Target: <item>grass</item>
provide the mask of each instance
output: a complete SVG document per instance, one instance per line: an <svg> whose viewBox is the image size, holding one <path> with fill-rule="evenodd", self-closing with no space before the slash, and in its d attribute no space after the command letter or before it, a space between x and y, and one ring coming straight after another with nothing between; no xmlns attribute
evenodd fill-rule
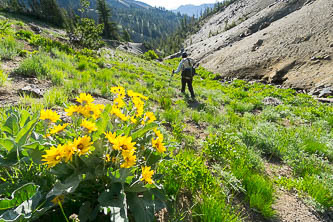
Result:
<svg viewBox="0 0 333 222"><path fill-rule="evenodd" d="M0 39L0 59L3 60L10 60L19 55L20 52L23 48L23 44L14 39L15 38L11 36L7 36Z"/></svg>
<svg viewBox="0 0 333 222"><path fill-rule="evenodd" d="M2 85L3 87L6 82L8 77L8 75L2 70L0 70L0 88Z"/></svg>

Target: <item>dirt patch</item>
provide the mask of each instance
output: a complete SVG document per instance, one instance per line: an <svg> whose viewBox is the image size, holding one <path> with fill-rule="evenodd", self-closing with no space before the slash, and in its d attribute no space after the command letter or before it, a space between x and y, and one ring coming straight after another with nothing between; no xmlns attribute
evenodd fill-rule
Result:
<svg viewBox="0 0 333 222"><path fill-rule="evenodd" d="M198 139L205 140L209 133L205 132L206 127L207 126L198 124L191 120L187 120L186 122L186 126L184 130L184 133L194 136Z"/></svg>
<svg viewBox="0 0 333 222"><path fill-rule="evenodd" d="M301 199L297 197L297 194L279 190L277 193L278 197L274 205L273 204L273 209L277 211L278 213L278 218L274 221L285 222L318 222L323 221L315 211L314 209L306 205Z"/></svg>
<svg viewBox="0 0 333 222"><path fill-rule="evenodd" d="M292 170L290 166L283 164L279 162L273 162L275 163L269 162L271 163L266 162L265 164L264 162L265 170L266 174L271 178L277 177L281 176L289 178L292 177Z"/></svg>
<svg viewBox="0 0 333 222"><path fill-rule="evenodd" d="M39 80L36 78L28 78L20 76L14 74L10 74L7 81L3 87L1 87L0 92L0 107L14 106L19 104L21 99L24 94L22 93L22 89L28 86L29 87L36 89L42 94L44 94L52 85L53 84L49 81L45 80Z"/></svg>

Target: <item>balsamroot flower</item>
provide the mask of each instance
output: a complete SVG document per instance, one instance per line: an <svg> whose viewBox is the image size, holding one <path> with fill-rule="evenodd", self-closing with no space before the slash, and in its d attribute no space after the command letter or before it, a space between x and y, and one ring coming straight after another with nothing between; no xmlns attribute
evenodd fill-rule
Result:
<svg viewBox="0 0 333 222"><path fill-rule="evenodd" d="M85 137L80 137L77 139L75 139L73 145L74 149L79 156L87 154L91 151L89 150L93 147L90 145L94 144L91 142L91 137L87 136L83 136Z"/></svg>
<svg viewBox="0 0 333 222"><path fill-rule="evenodd" d="M63 203L64 201L64 195L59 195L57 196L53 199L50 201L54 204L57 205L60 203L58 202Z"/></svg>
<svg viewBox="0 0 333 222"><path fill-rule="evenodd" d="M59 143L58 147L51 147L50 150L46 150L46 154L44 155L42 155L42 161L46 163L42 163L49 166L47 167L50 168L51 168L55 166L62 161L62 145L60 144Z"/></svg>
<svg viewBox="0 0 333 222"><path fill-rule="evenodd" d="M61 154L64 161L67 163L68 161L72 161L72 157L75 152L74 145L73 143L68 143L64 145L63 145L61 150Z"/></svg>
<svg viewBox="0 0 333 222"><path fill-rule="evenodd" d="M115 141L116 137L116 133L108 132L103 133L105 134L105 138L107 138L109 142L113 144Z"/></svg>
<svg viewBox="0 0 333 222"><path fill-rule="evenodd" d="M167 150L166 149L163 143L163 134L159 131L156 129L154 129L155 134L157 137L156 139L152 138L152 146L156 148L159 153L163 153Z"/></svg>
<svg viewBox="0 0 333 222"><path fill-rule="evenodd" d="M152 184L153 183L152 176L154 173L154 171L149 169L151 169L151 167L144 166L143 168L142 166L142 178L139 180L147 182L148 184Z"/></svg>
<svg viewBox="0 0 333 222"><path fill-rule="evenodd" d="M115 115L119 118L124 121L127 121L128 119L128 117L121 112L121 110L115 107L112 107L112 110L110 111L111 115Z"/></svg>
<svg viewBox="0 0 333 222"><path fill-rule="evenodd" d="M50 134L56 134L63 131L69 124L68 123L61 125L62 124L54 126L51 130L50 128Z"/></svg>
<svg viewBox="0 0 333 222"><path fill-rule="evenodd" d="M49 121L51 122L55 122L59 120L60 118L60 116L54 111L47 109L45 110L41 110L40 119L43 120Z"/></svg>
<svg viewBox="0 0 333 222"><path fill-rule="evenodd" d="M87 105L93 102L94 101L93 97L89 94L84 93L80 93L80 96L78 97L76 97L76 101L80 103L81 103L82 106Z"/></svg>
<svg viewBox="0 0 333 222"><path fill-rule="evenodd" d="M72 105L74 106L70 106L67 110L66 108L65 111L67 114L67 116L71 116L75 113L80 113L80 110L81 106Z"/></svg>
<svg viewBox="0 0 333 222"><path fill-rule="evenodd" d="M135 150L135 149L134 145L137 143L133 142L132 143L132 138L130 137L123 136L119 136L115 138L113 142L113 149L116 150L126 150L128 151Z"/></svg>
<svg viewBox="0 0 333 222"><path fill-rule="evenodd" d="M84 127L88 132L89 133L94 132L92 131L97 131L98 129L95 123L91 122L87 120L83 120L80 126Z"/></svg>

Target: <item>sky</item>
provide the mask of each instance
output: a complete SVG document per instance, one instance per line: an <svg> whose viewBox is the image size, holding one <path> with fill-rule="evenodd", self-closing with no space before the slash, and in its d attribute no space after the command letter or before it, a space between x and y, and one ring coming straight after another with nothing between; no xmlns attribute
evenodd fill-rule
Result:
<svg viewBox="0 0 333 222"><path fill-rule="evenodd" d="M214 3L217 1L215 0L137 0L143 2L144 2L152 6L157 6L157 7L161 6L166 8L167 9L175 9L182 5L190 4L195 5L199 5L209 3Z"/></svg>

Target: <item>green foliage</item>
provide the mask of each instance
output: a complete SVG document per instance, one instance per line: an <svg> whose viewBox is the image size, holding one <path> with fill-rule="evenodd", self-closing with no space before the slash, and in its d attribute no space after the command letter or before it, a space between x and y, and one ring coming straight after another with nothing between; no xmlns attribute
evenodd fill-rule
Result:
<svg viewBox="0 0 333 222"><path fill-rule="evenodd" d="M63 51L69 54L70 54L74 53L73 49L69 46L70 45L64 44L58 41L43 37L44 36L36 35L32 35L30 41L29 39L29 44L34 45L32 46L42 47L43 49L44 50L49 52L52 50L57 49L61 51Z"/></svg>
<svg viewBox="0 0 333 222"><path fill-rule="evenodd" d="M19 55L19 53L23 47L23 44L16 41L13 37L9 36L8 36L0 39L0 59L3 60L10 60Z"/></svg>
<svg viewBox="0 0 333 222"><path fill-rule="evenodd" d="M19 67L15 72L20 75L25 76L32 77L36 77L34 76L41 78L48 75L46 74L48 74L46 66L45 66L50 59L46 55L45 57L45 53L40 53L42 54L37 54L24 60Z"/></svg>
<svg viewBox="0 0 333 222"><path fill-rule="evenodd" d="M149 50L149 51L144 53L143 57L147 60L149 61L150 60L154 60L159 58L157 54L156 54L154 50Z"/></svg>
<svg viewBox="0 0 333 222"><path fill-rule="evenodd" d="M2 70L0 70L0 88L2 85L3 87L6 82L8 77L8 75Z"/></svg>
<svg viewBox="0 0 333 222"><path fill-rule="evenodd" d="M71 31L68 31L68 35L70 36L70 42L77 47L80 48L97 49L103 46L104 42L102 40L101 35L103 31L105 25L101 24L96 25L94 20L93 19L85 18L80 18L78 22L74 24L74 26Z"/></svg>
<svg viewBox="0 0 333 222"><path fill-rule="evenodd" d="M23 40L26 40L27 41L31 39L34 34L30 31L24 30L20 30L15 33L16 38Z"/></svg>
<svg viewBox="0 0 333 222"><path fill-rule="evenodd" d="M11 23L10 25L9 20L3 20L5 21L0 21L0 37L6 34L8 34L8 33L11 28Z"/></svg>

